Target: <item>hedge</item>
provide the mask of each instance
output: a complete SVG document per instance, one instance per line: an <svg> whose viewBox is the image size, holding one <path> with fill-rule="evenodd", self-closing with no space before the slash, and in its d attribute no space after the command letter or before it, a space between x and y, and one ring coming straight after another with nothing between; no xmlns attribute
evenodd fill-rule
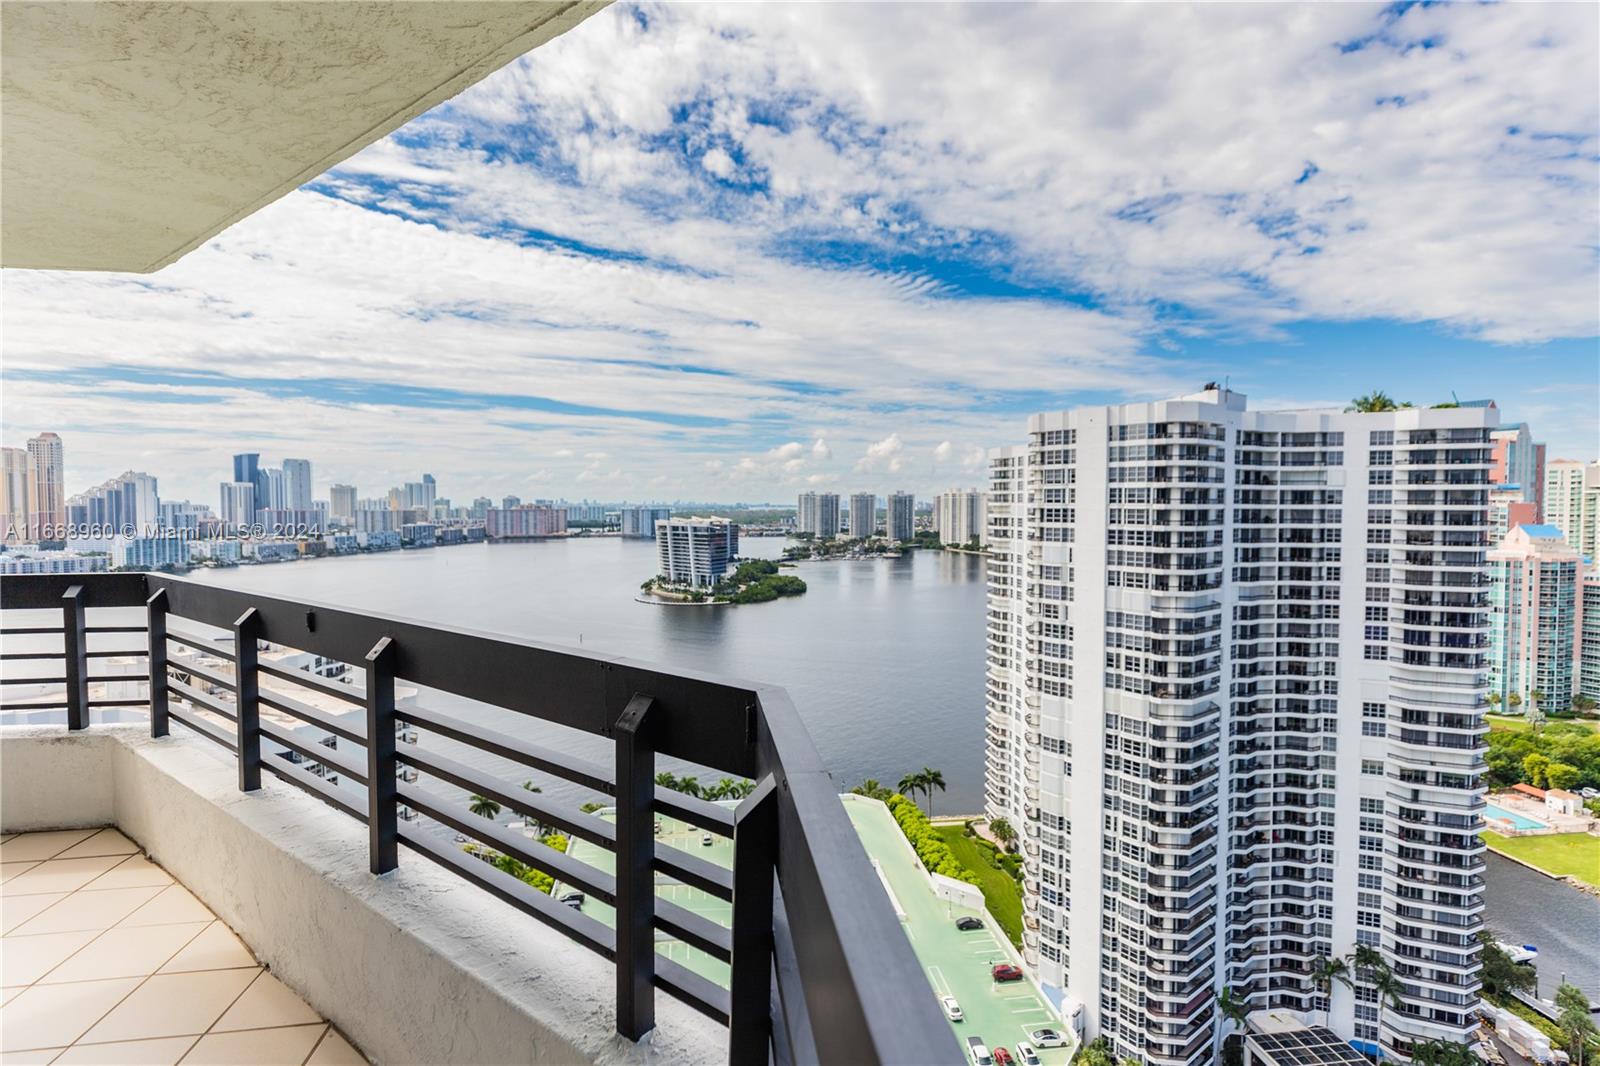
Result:
<svg viewBox="0 0 1600 1066"><path fill-rule="evenodd" d="M970 870L957 860L947 844L932 827L923 811L912 801L898 793L889 798L887 805L906 838L925 867L931 872L976 885L980 884L979 875Z"/></svg>

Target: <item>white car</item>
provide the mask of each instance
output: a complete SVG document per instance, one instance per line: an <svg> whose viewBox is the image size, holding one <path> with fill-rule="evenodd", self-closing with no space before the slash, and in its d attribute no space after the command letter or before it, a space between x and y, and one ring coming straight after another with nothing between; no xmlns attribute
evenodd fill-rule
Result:
<svg viewBox="0 0 1600 1066"><path fill-rule="evenodd" d="M941 1006L948 1019L953 1022L960 1022L964 1020L964 1013L955 997L948 995L944 995L939 998Z"/></svg>
<svg viewBox="0 0 1600 1066"><path fill-rule="evenodd" d="M1021 1042L1016 1046L1016 1052L1015 1056L1018 1066L1041 1066L1041 1062L1034 1048L1029 1043Z"/></svg>
<svg viewBox="0 0 1600 1066"><path fill-rule="evenodd" d="M981 1037L974 1036L967 1038L968 1056L973 1066L993 1066L994 1060L988 1048L984 1045Z"/></svg>
<svg viewBox="0 0 1600 1066"><path fill-rule="evenodd" d="M1058 1031L1048 1028L1032 1031L1029 1035L1031 1041L1034 1046L1040 1048L1054 1048L1066 1046L1066 1040Z"/></svg>

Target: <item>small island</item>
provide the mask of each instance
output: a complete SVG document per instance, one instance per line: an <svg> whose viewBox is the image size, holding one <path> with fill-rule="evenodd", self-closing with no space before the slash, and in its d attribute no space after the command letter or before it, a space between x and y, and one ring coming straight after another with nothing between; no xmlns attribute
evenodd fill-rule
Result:
<svg viewBox="0 0 1600 1066"><path fill-rule="evenodd" d="M767 602L783 597L802 595L806 592L806 583L798 577L781 573L778 563L768 560L746 560L737 562L734 570L709 587L671 583L662 575L642 582L641 589L645 595L661 601L700 604L749 604Z"/></svg>

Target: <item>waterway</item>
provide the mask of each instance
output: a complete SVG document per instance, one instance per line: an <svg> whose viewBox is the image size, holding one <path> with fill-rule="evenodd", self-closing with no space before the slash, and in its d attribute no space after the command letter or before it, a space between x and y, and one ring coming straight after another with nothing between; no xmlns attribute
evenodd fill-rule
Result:
<svg viewBox="0 0 1600 1066"><path fill-rule="evenodd" d="M805 562L792 571L808 582L802 597L737 607L658 606L634 602L639 583L657 570L652 542L606 537L532 543L463 546L197 572L198 579L464 627L516 635L688 669L785 685L841 790L872 776L892 786L906 772L930 766L943 772L947 791L933 795L936 812L977 812L982 805L984 566L981 556L913 551L897 559ZM1600 901L1490 853L1487 881L1488 923L1502 939L1539 946L1540 995L1550 997L1563 974L1600 1000ZM609 754L598 738L554 737L536 724L492 722L605 760ZM747 538L740 546L747 556L776 558L785 543L781 538ZM423 693L424 705L462 710L443 694Z"/></svg>

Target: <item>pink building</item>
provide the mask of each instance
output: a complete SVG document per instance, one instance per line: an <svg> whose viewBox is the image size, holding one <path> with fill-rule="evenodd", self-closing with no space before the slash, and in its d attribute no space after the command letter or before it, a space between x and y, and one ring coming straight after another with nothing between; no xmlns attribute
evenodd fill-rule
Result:
<svg viewBox="0 0 1600 1066"><path fill-rule="evenodd" d="M564 535L567 530L567 508L531 504L507 508L488 508L485 517L485 535L488 540L527 539Z"/></svg>
<svg viewBox="0 0 1600 1066"><path fill-rule="evenodd" d="M1514 694L1527 707L1532 692L1541 692L1545 710L1565 708L1578 689L1581 657L1583 559L1553 525L1522 525L1514 527L1497 548L1487 554L1491 577L1490 654L1490 690L1507 702Z"/></svg>
<svg viewBox="0 0 1600 1066"><path fill-rule="evenodd" d="M1492 449L1490 475L1490 484L1519 487L1523 501L1534 504L1533 523L1544 519L1544 491L1546 448L1544 444L1533 441L1530 429L1525 422L1501 427L1491 432Z"/></svg>

